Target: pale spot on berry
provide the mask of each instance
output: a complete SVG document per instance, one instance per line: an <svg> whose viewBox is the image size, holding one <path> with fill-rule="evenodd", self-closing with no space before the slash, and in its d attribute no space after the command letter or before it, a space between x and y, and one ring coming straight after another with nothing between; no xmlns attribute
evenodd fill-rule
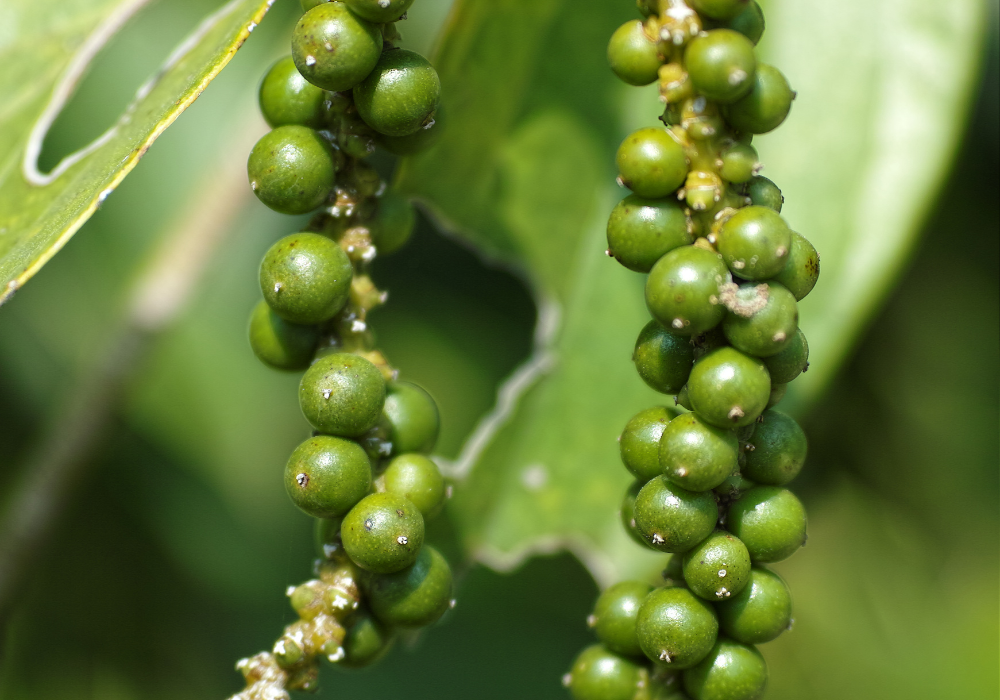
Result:
<svg viewBox="0 0 1000 700"><path fill-rule="evenodd" d="M300 473L296 475L295 480L299 487L305 488L309 483L309 478L308 474L304 473Z"/></svg>

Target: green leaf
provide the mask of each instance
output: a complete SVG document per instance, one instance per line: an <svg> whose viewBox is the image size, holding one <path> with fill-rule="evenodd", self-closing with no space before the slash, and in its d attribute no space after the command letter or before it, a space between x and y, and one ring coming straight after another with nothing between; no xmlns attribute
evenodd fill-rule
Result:
<svg viewBox="0 0 1000 700"><path fill-rule="evenodd" d="M157 137L199 96L211 80L221 71L267 12L273 0L233 0L205 19L167 59L159 71L141 86L122 116L100 138L65 158L50 173L39 172L38 159L48 130L73 93L97 52L149 0L9 0L0 7L0 128L0 301L5 301L30 278L70 239L137 163Z"/></svg>
<svg viewBox="0 0 1000 700"><path fill-rule="evenodd" d="M602 583L647 571L661 560L628 541L617 519L618 502L629 480L617 457L616 437L628 417L652 403L673 401L646 390L629 363L632 342L648 316L642 300L643 279L604 257L603 222L622 190L614 190L613 153L620 140L635 127L653 124L659 110L655 87L629 89L617 83L604 63L604 48L613 29L633 16L630 3L598 0L458 0L437 55L449 125L436 148L403 164L398 185L423 201L442 226L496 260L521 271L535 293L539 309L536 352L501 390L496 410L484 419L451 469L462 482L451 508L471 555L500 569L512 568L532 553L571 548ZM784 188L788 223L812 240L824 258L818 289L802 305L803 326L810 340L812 369L799 383L788 404L802 410L826 385L901 269L945 173L961 133L980 54L987 5L979 0L957 0L946 12L916 0L886 5L850 0L832 6L820 0L772 0L767 3L768 30L760 47L761 58L783 69L800 95L785 126L756 140L768 175Z"/></svg>

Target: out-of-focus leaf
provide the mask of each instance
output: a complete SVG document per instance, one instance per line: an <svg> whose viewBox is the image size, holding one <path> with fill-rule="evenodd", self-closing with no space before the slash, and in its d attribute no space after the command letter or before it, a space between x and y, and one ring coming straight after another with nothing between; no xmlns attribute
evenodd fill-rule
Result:
<svg viewBox="0 0 1000 700"><path fill-rule="evenodd" d="M603 222L614 201L613 148L631 128L656 122L656 88L623 89L604 64L604 46L613 29L630 17L631 4L589 0L459 0L437 55L449 125L438 147L405 163L398 184L424 201L446 227L490 256L524 271L540 307L536 354L502 391L496 411L482 422L453 469L464 480L452 507L472 555L502 569L516 566L527 554L569 546L602 582L647 569L655 559L624 539L615 513L629 478L618 462L615 438L628 416L657 400L632 371L629 348L645 319L641 276L628 273L603 256ZM802 307L803 326L810 339L813 367L789 402L792 407L814 398L840 362L904 262L958 140L978 62L986 5L980 0L959 0L945 12L914 0L879 4L850 0L831 8L819 0L770 0L766 8L769 24L760 56L784 69L801 95L785 127L757 140L769 175L785 188L788 223L811 239L824 257L821 284Z"/></svg>
<svg viewBox="0 0 1000 700"><path fill-rule="evenodd" d="M166 60L161 69L142 86L125 112L100 138L64 159L48 174L38 171L38 157L50 126L73 93L93 58L116 31L149 0L12 0L0 6L0 124L0 304L37 272L72 236L139 161L151 144L198 96L234 55L268 10L273 0L232 0L208 17Z"/></svg>

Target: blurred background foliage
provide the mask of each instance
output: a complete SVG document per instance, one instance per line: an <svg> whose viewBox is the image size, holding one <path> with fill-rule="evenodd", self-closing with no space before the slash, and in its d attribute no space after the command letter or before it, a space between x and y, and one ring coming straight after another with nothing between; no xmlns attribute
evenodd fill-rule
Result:
<svg viewBox="0 0 1000 700"><path fill-rule="evenodd" d="M810 510L810 545L779 568L795 592L795 631L762 648L771 666L770 699L997 698L1000 595L997 437L1000 316L997 32L995 15L975 107L963 144L908 269L829 388L804 419L812 442L810 462L796 485ZM188 310L145 356L54 535L42 551L3 639L0 696L4 700L220 699L240 687L233 661L266 647L293 616L282 593L286 585L308 578L312 553L310 520L291 507L280 486L280 465L305 432L295 401L296 377L275 374L258 364L246 346L243 324L259 293L253 272L264 249L292 225L250 199L217 252ZM8 492L23 461L79 381L106 351L134 279L164 233L177 224L219 160L245 158L239 129L256 123L254 87L267 64L282 53L297 3L281 0L251 40L198 102L173 125L82 232L0 314L0 488ZM558 679L590 636L583 623L597 589L584 568L568 554L534 559L511 576L465 564L447 517L434 526L430 539L443 545L460 576L459 606L438 626L400 646L377 668L360 674L326 670L319 698L563 699ZM405 252L375 263L374 278L391 292L389 304L373 319L382 347L407 378L428 386L443 408L442 456L454 457L477 421L493 404L496 388L530 353L536 312L531 294L519 279L482 261L423 221ZM165 55L216 3L212 0L168 0L146 8L109 44L45 143L42 168L103 132ZM426 52L449 7L446 0L421 0L405 27L406 46Z"/></svg>

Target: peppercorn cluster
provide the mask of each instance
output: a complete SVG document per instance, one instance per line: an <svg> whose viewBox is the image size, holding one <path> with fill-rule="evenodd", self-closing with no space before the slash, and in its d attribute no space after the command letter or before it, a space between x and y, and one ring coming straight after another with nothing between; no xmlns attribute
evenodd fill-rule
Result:
<svg viewBox="0 0 1000 700"><path fill-rule="evenodd" d="M292 33L291 55L276 62L262 79L259 95L260 110L272 130L255 145L248 160L249 183L258 198L270 208L289 215L316 212L305 229L278 240L265 254L258 273L263 297L250 316L250 348L263 363L278 370L304 371L298 388L300 409L314 432L294 450L284 469L284 486L293 503L315 519L318 550L314 579L287 590L298 619L287 627L272 649L237 663L248 685L232 700L287 700L289 690L315 690L321 658L344 667L368 666L385 654L401 631L433 624L452 604L452 573L446 560L424 541L424 522L440 512L451 489L429 455L439 434L439 413L433 398L418 385L401 381L376 345L366 316L386 299L366 271L377 253L392 253L403 245L412 233L416 216L409 202L389 188L366 158L380 148L395 154L409 154L430 145L437 134L440 82L427 59L393 45L400 38L395 23L403 18L413 0L302 1L304 13Z"/></svg>
<svg viewBox="0 0 1000 700"><path fill-rule="evenodd" d="M643 409L628 422L619 439L622 462L635 479L621 502L622 523L636 543L671 555L659 587L640 581L623 581L603 591L588 622L601 641L581 653L563 680L576 700L755 700L766 690L767 668L755 645L773 640L791 626L791 600L784 581L764 565L790 557L806 540L806 516L801 502L784 486L800 472L807 454L807 437L793 418L775 409L790 382L808 367L808 344L798 325L797 303L811 291L820 273L817 251L780 216L783 200L777 185L762 176L752 137L772 131L786 118L795 95L781 71L757 60L755 46L764 32L764 14L754 0L637 0L642 17L624 24L612 35L607 55L614 74L630 85L657 84L664 109L661 127L643 128L625 138L616 155L620 184L633 191L612 210L607 230L608 254L630 270L646 274L645 298L652 320L640 331L632 357L640 377L653 389L674 397L673 405Z"/></svg>

